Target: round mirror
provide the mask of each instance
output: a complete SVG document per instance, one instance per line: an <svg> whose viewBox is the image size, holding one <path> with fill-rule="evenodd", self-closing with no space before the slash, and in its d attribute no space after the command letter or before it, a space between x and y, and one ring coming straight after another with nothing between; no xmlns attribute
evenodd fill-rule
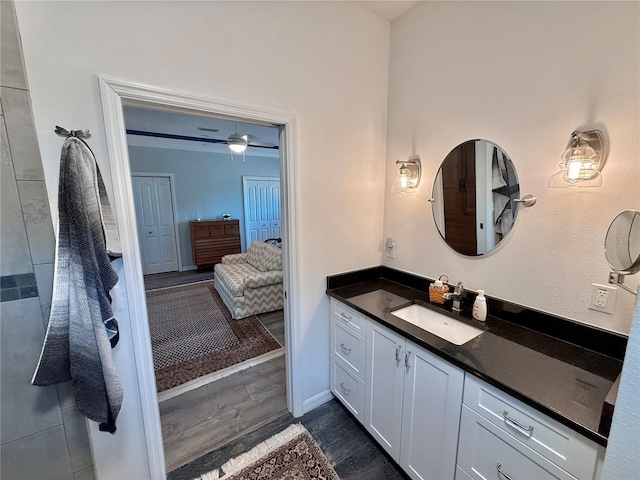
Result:
<svg viewBox="0 0 640 480"><path fill-rule="evenodd" d="M506 237L512 228L517 214L518 204L514 200L520 197L520 188L514 165L504 150L489 140L468 140L454 148L444 159L436 176L431 199L434 219L441 236L452 249L461 254L475 256L486 254L498 246Z"/></svg>
<svg viewBox="0 0 640 480"><path fill-rule="evenodd" d="M608 262L612 269L619 273L626 274L633 274L640 271L640 212L633 210L626 210L617 215L611 223L607 232L605 239L605 254Z"/></svg>

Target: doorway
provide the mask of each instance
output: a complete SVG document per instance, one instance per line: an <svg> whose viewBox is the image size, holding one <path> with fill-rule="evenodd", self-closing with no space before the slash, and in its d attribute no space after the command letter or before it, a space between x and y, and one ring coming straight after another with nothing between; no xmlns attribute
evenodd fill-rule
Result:
<svg viewBox="0 0 640 480"><path fill-rule="evenodd" d="M235 274L250 276L251 256L246 262L238 260L254 241L261 243L274 234L280 236L280 183L279 132L277 127L207 116L128 106L124 110L136 211L146 290L147 308L167 470L171 471L263 425L287 412L284 354L284 313L282 309L282 266L279 270L280 283L260 288L260 300L240 317L219 283L213 281L214 271L229 259L245 264L234 268ZM241 155L234 155L224 140L242 135L252 139ZM239 226L248 220L252 223L260 222L263 236L245 236ZM176 236L180 237L185 248L177 254L185 271L168 275L162 273L176 270ZM281 256L281 249L272 247L270 254ZM253 245L253 252L260 251L261 246Z"/></svg>
<svg viewBox="0 0 640 480"><path fill-rule="evenodd" d="M295 319L299 314L299 278L297 217L295 172L297 163L296 156L296 115L285 109L249 104L241 102L205 97L147 86L101 78L100 83L114 197L114 205L119 223L123 253L123 272L127 281L126 298L130 318L147 319L147 314L134 211L134 206L122 105L143 105L149 108L166 108L203 115L220 115L248 121L265 122L279 126L281 141L282 214L283 248L285 303L285 318L290 319L285 323L286 356L287 407L295 416L300 416L303 411L302 373L299 360L299 334ZM136 360L136 379L144 424L144 440L146 444L151 476L155 478L165 478L165 470L160 421L148 328L144 321L136 321L130 325Z"/></svg>

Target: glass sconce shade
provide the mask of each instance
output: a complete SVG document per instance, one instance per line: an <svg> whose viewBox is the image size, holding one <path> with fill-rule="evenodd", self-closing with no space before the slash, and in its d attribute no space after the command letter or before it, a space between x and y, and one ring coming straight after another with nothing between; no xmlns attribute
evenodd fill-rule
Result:
<svg viewBox="0 0 640 480"><path fill-rule="evenodd" d="M228 144L229 149L233 151L235 153L241 153L245 151L247 147L247 143L241 140L228 140L227 144Z"/></svg>
<svg viewBox="0 0 640 480"><path fill-rule="evenodd" d="M421 163L418 155L411 155L407 161L396 161L396 165L400 165L395 181L392 186L391 192L395 194L400 194L415 193L420 182L421 174Z"/></svg>
<svg viewBox="0 0 640 480"><path fill-rule="evenodd" d="M603 179L600 171L606 152L604 148L604 139L600 131L592 131L588 132L574 132L565 151L561 157L562 161L559 165L560 170L549 179L548 187L555 188L598 187L602 185Z"/></svg>

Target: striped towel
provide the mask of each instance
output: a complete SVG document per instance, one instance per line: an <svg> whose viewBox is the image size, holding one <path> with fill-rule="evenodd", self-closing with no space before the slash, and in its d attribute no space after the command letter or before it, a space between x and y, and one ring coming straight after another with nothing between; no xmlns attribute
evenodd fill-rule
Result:
<svg viewBox="0 0 640 480"><path fill-rule="evenodd" d="M34 385L48 385L71 380L76 404L80 412L88 418L100 423L100 430L115 433L115 421L122 404L123 394L110 349L117 343L117 323L112 312L110 292L119 279L110 264L111 259L121 255L117 231L102 179L93 154L88 145L70 131L62 149L60 171L58 206L59 211L52 305L48 326L40 358L32 381Z"/></svg>

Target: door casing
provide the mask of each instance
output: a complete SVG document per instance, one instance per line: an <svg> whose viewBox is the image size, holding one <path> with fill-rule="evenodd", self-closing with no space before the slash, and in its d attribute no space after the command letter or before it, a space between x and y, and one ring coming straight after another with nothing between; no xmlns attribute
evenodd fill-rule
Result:
<svg viewBox="0 0 640 480"><path fill-rule="evenodd" d="M300 269L298 232L299 214L297 207L297 115L288 109L200 95L103 77L99 77L99 82L110 171L114 196L114 205L121 239L128 311L131 319L142 320L130 322L144 431L150 475L154 479L166 479L162 432L158 406L144 287L133 200L133 193L123 110L123 105L141 105L153 108L168 108L202 114L225 116L240 120L262 122L279 126L281 133L280 151L282 228L285 241L283 245L285 333L286 352L285 359L288 408L296 418L304 414L302 357L300 323L296 319L301 317Z"/></svg>

